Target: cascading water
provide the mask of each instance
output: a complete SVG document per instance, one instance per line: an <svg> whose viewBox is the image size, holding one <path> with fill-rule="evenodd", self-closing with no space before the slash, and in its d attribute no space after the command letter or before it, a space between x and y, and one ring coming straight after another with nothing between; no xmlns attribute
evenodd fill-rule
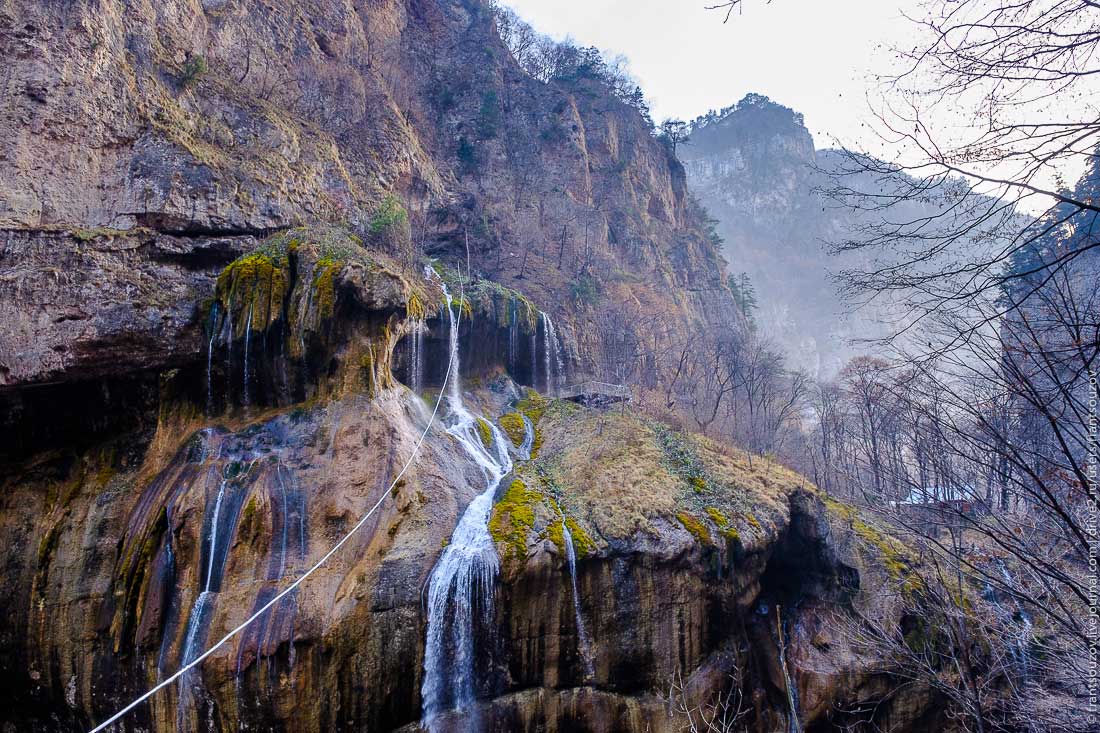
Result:
<svg viewBox="0 0 1100 733"><path fill-rule="evenodd" d="M244 347L243 380L242 404L246 406L250 405L250 377L249 368L250 346L255 300L250 306L248 318L246 324L246 329Z"/></svg>
<svg viewBox="0 0 1100 733"><path fill-rule="evenodd" d="M582 617L577 579L575 548L570 530L563 514L562 519L562 530L571 581L573 602L578 639L578 651L585 667L585 680L590 682L594 677L594 672L591 651L591 643Z"/></svg>
<svg viewBox="0 0 1100 733"><path fill-rule="evenodd" d="M413 392L419 394L422 388L423 378L423 359L424 339L427 329L425 319L419 318L413 325L410 342L410 351L408 372L409 380L409 385Z"/></svg>
<svg viewBox="0 0 1100 733"><path fill-rule="evenodd" d="M202 652L217 596L220 591L225 565L228 557L232 531L235 526L243 492L233 484L237 476L229 475L228 471L221 477L212 513L209 517L206 546L207 560L202 589L190 610L181 655L181 666L185 666L195 660ZM177 729L184 730L189 727L187 717L194 704L196 693L201 692L201 677L197 669L187 672L181 681L177 712ZM254 459L245 471L246 476L255 464Z"/></svg>
<svg viewBox="0 0 1100 733"><path fill-rule="evenodd" d="M216 301L211 308L210 322L209 326L210 330L210 335L208 343L208 355L206 369L207 395L207 412L212 414L213 410L212 367L213 352L216 335L216 330L218 307Z"/></svg>
<svg viewBox="0 0 1100 733"><path fill-rule="evenodd" d="M450 294L443 284L450 329L451 377L447 395L446 429L467 456L480 466L487 488L473 500L462 515L430 578L428 592L428 619L422 692L422 725L430 731L439 730L439 715L451 710L463 711L467 727L477 729L476 717L472 709L476 696L475 639L478 622L486 623L491 615L493 586L500 563L488 527L495 490L512 468L503 434L489 422L493 438L491 450L486 448L480 438L477 419L464 406L459 385L458 328Z"/></svg>
<svg viewBox="0 0 1100 733"><path fill-rule="evenodd" d="M1026 681L1030 675L1031 664L1030 647L1033 625L1031 617L1019 602L1019 598L1015 591L1015 582L1004 561L998 558L997 563L1006 588L1010 594L1014 604L1015 612L1007 614L1018 627L1018 633L1010 648L1010 652L1022 678Z"/></svg>
<svg viewBox="0 0 1100 733"><path fill-rule="evenodd" d="M510 303L509 336L508 355L508 366L509 372L514 374L517 360L518 336L518 310L516 297L512 296Z"/></svg>
<svg viewBox="0 0 1100 733"><path fill-rule="evenodd" d="M545 383L545 388L548 394L556 395L559 384L560 378L564 370L564 362L561 350L561 345L551 318L547 313L540 311L541 319L543 323L543 340Z"/></svg>
<svg viewBox="0 0 1100 733"><path fill-rule="evenodd" d="M521 445L517 448L518 454L521 460L530 460L533 447L535 434L533 425L530 419L525 415L520 414L524 425L524 437Z"/></svg>
<svg viewBox="0 0 1100 733"><path fill-rule="evenodd" d="M779 661L784 680L789 710L789 715L787 729L788 733L802 733L800 719L798 690L791 679L787 662L787 645L785 639L785 633L780 606L776 605L777 643Z"/></svg>

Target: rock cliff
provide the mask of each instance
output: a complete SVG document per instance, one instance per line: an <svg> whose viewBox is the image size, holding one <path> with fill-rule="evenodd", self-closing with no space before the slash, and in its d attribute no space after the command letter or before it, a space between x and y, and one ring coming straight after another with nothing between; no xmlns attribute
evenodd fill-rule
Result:
<svg viewBox="0 0 1100 733"><path fill-rule="evenodd" d="M705 227L687 200L684 171L635 113L588 79L542 84L522 74L500 44L484 6L472 0L300 3L171 0L157 4L0 3L0 45L6 58L0 151L0 540L6 548L0 599L0 718L5 730L85 730L187 663L321 559L375 504L379 508L316 573L187 675L116 724L116 730L412 730L420 724L426 629L425 586L461 515L484 487L484 474L433 414L443 382L460 379L487 446L515 456L487 524L502 564L491 588L495 603L476 636L476 714L486 730L677 730L667 692L680 679L692 702L735 689L751 730L782 729L796 709L806 728L866 719L915 731L936 706L830 635L829 614L854 614L872 585L897 583L881 562L883 550L795 474L633 414L591 411L538 395L564 378L598 372L605 344L590 325L603 309L629 305L637 332L742 327ZM454 375L444 286L458 319ZM460 729L470 720L444 717L439 727Z"/></svg>

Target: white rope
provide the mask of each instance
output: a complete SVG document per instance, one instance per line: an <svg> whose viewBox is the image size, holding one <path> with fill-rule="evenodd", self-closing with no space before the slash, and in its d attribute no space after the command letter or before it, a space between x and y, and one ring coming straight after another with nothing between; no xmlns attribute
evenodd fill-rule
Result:
<svg viewBox="0 0 1100 733"><path fill-rule="evenodd" d="M110 718L93 728L89 733L96 733L102 731L159 691L173 683L187 672L199 664L265 613L329 560L366 522L381 505L416 458L425 439L435 420L444 397L454 364L454 354L450 354L447 369L439 395L428 423L418 440L410 456L385 492L356 525L319 560L285 589L275 596L245 621L230 631L215 644L195 659L120 710ZM461 318L462 308L460 307L455 322L455 329L459 327ZM460 302L464 302L464 284L460 284Z"/></svg>

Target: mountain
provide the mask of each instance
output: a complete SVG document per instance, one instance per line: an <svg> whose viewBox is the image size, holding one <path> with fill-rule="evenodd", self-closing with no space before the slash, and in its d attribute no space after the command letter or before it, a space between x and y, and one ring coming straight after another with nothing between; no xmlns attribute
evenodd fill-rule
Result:
<svg viewBox="0 0 1100 733"><path fill-rule="evenodd" d="M848 358L871 348L853 341L889 335L882 313L872 310L849 311L830 275L852 261L828 256L828 244L843 241L859 218L824 198L820 191L829 185L828 171L840 166L842 152L818 149L800 114L761 95L749 94L737 104L695 121L689 142L677 149L687 171L690 188L717 221L717 231L725 240L723 250L733 274L745 272L754 285L759 309L756 316L761 332L779 343L794 365L823 378L835 374Z"/></svg>
<svg viewBox="0 0 1100 733"><path fill-rule="evenodd" d="M728 288L725 267L689 194L684 169L639 111L606 88L591 56L545 81L523 72L499 38L491 9L477 0L63 2L0 3L0 46L6 61L0 117L0 535L6 554L0 573L0 729L33 731L90 730L154 687L112 730L518 730L673 731L683 727L668 693L678 680L688 709L722 694L756 730L872 725L913 732L943 723L938 694L921 684L901 684L884 660L862 654L835 624L879 614L898 624L904 611L873 596L904 583L911 558L874 527L775 462L679 429L633 405L597 406L622 390L575 383L633 373L641 399L664 347L747 327Z"/></svg>

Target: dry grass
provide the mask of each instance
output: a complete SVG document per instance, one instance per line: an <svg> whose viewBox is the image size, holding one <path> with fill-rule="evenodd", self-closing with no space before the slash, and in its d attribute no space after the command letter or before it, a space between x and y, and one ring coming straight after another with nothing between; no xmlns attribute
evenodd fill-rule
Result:
<svg viewBox="0 0 1100 733"><path fill-rule="evenodd" d="M538 423L545 442L540 464L554 476L562 491L561 501L571 512L593 524L606 539L626 538L638 531L648 531L657 518L683 523L678 517L689 516L712 536L738 537L748 544L763 538L786 521L789 493L809 484L803 477L770 461L698 436L683 434L630 412L557 409L557 402Z"/></svg>

